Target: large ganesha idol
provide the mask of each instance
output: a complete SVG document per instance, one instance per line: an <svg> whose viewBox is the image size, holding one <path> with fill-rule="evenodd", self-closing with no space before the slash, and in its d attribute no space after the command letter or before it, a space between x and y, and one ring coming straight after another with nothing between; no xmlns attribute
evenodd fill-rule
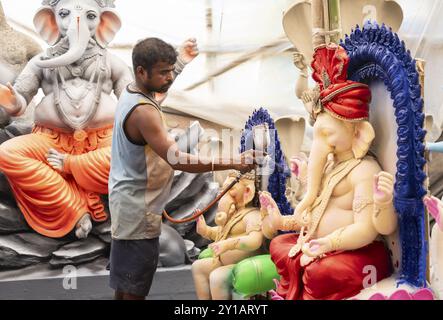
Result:
<svg viewBox="0 0 443 320"><path fill-rule="evenodd" d="M299 234L289 234L276 237L271 243L271 255L282 277L277 292L286 299L343 299L359 293L363 289L365 274L361 271L367 266L373 266L379 282L391 274L389 253L382 242L376 241L379 234L388 235L394 231L397 223L392 200L393 178L389 173L383 172L376 160L367 154L370 146L375 136L373 127L368 123L371 94L367 85L346 79L349 59L344 49L336 45L330 45L316 49L313 62L314 78L319 84L320 97L311 114L315 122L313 143L308 163L307 193L297 207L293 216L282 217L269 197L262 195L262 205L266 205L269 213L269 223L278 230L299 231ZM329 154L334 156L334 164L325 170Z"/></svg>
<svg viewBox="0 0 443 320"><path fill-rule="evenodd" d="M277 205L269 194L261 193L262 211L266 212L262 225L265 236L273 238L270 248L271 257L281 277L274 295L274 299L323 299L327 300L350 299L434 299L441 288L437 267L441 264L441 237L438 227L434 227L432 243L433 279L428 278L426 216L424 201L435 217L439 217L443 207L435 198L426 197L425 138L423 104L419 73L416 64L396 34L389 29L374 22L366 22L363 28L356 27L339 45L327 40L336 34L340 26L332 30L324 20L328 15L321 1L313 0L314 55L312 65L313 77L317 85L314 89L307 89L306 66L296 92L303 101L312 121L314 137L307 165L306 192L292 215L282 215ZM303 67L302 59L297 59L297 65ZM287 231L279 236L278 231ZM329 21L336 21L329 15ZM321 14L314 10L320 8Z"/></svg>
<svg viewBox="0 0 443 320"><path fill-rule="evenodd" d="M62 0L56 1L46 0L35 16L34 23L41 35L51 46L47 51L34 57L16 80L14 87L0 87L1 106L12 116L20 116L41 87L45 96L35 109L35 125L31 134L10 140L0 146L0 170L7 176L18 204L28 223L34 230L43 235L56 238L64 236L74 229L78 238L86 237L91 228L91 218L98 222L106 220L107 216L99 195L107 193L108 174L110 163L110 150L115 100L110 97L113 90L117 97L132 79L130 71L124 63L106 51L106 45L111 41L122 24L113 9L112 1L81 0L77 1Z"/></svg>
<svg viewBox="0 0 443 320"><path fill-rule="evenodd" d="M121 22L114 8L114 0L44 0L43 4L34 17L34 24L41 36L50 46L46 51L33 57L11 87L0 85L0 105L10 116L21 116L39 89L43 89L44 97L35 109L35 123L31 134L9 140L0 146L0 169L8 179L19 207L30 226L40 234L59 239L74 230L77 238L85 238L91 230L93 221L103 223L108 217L99 195L108 194L108 177L110 166L110 151L114 113L117 104L111 93L118 98L124 89L133 79L131 70L125 63L107 51L106 47L121 27ZM180 73L183 65L175 69Z"/></svg>

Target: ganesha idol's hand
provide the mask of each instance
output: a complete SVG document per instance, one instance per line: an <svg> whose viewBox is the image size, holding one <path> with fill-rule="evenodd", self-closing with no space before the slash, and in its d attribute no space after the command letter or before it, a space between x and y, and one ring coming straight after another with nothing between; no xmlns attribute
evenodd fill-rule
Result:
<svg viewBox="0 0 443 320"><path fill-rule="evenodd" d="M202 216L200 216L197 221L196 232L200 235L204 237L205 237L209 236L207 235L208 231L208 227L206 223L205 218Z"/></svg>
<svg viewBox="0 0 443 320"><path fill-rule="evenodd" d="M16 114L20 111L20 108L17 99L17 94L15 90L9 82L6 87L5 85L0 84L0 107L4 109L8 114L12 116Z"/></svg>
<svg viewBox="0 0 443 320"><path fill-rule="evenodd" d="M443 231L443 222L441 218L443 211L443 204L440 200L435 197L431 196L426 196L424 199L424 203L428 211L435 220L440 230Z"/></svg>
<svg viewBox="0 0 443 320"><path fill-rule="evenodd" d="M325 238L321 238L314 240L311 241L303 246L302 251L306 256L313 258L318 258L327 253L332 251L332 243L330 239L326 237Z"/></svg>
<svg viewBox="0 0 443 320"><path fill-rule="evenodd" d="M307 72L307 65L303 54L299 52L294 52L293 55L293 62L296 67L301 71Z"/></svg>
<svg viewBox="0 0 443 320"><path fill-rule="evenodd" d="M197 41L195 38L191 38L187 40L180 46L179 51L179 58L186 64L190 63L193 60L199 55L199 51L197 43Z"/></svg>
<svg viewBox="0 0 443 320"><path fill-rule="evenodd" d="M373 199L376 204L386 204L392 202L393 196L394 177L390 174L386 172L381 172L374 176L373 191Z"/></svg>
<svg viewBox="0 0 443 320"><path fill-rule="evenodd" d="M267 192L261 192L260 195L261 214L263 219L262 224L264 230L266 234L273 234L280 230L282 225L283 220L283 216L281 214L277 205L270 194Z"/></svg>
<svg viewBox="0 0 443 320"><path fill-rule="evenodd" d="M239 239L229 239L217 242L216 242L209 245L209 247L213 252L215 257L218 257L224 253L230 250L234 250L236 247L236 245L239 241Z"/></svg>

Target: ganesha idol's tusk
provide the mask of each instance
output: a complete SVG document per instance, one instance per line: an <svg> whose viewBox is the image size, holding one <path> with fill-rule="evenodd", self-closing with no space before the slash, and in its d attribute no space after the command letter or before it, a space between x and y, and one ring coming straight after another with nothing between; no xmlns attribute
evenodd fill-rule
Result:
<svg viewBox="0 0 443 320"><path fill-rule="evenodd" d="M207 207L202 210L197 210L191 215L193 216L183 219L174 219L170 217L166 210L163 211L163 215L166 219L172 223L177 224L181 224L189 222L194 221L198 218L203 215L208 211L216 204L220 201L221 198L239 182L243 176L243 175L239 174L231 184L218 195Z"/></svg>
<svg viewBox="0 0 443 320"><path fill-rule="evenodd" d="M435 143L426 143L426 150L432 152L439 153L443 153L443 142L437 142Z"/></svg>

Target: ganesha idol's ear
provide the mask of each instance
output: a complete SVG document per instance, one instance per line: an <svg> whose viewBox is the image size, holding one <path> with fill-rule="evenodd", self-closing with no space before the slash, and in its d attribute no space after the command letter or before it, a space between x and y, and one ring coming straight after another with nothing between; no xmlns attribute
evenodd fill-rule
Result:
<svg viewBox="0 0 443 320"><path fill-rule="evenodd" d="M52 8L48 6L43 6L45 7L40 8L36 14L35 14L33 22L36 30L45 41L50 45L55 45L60 39L61 35L59 29L57 25L55 16Z"/></svg>
<svg viewBox="0 0 443 320"><path fill-rule="evenodd" d="M355 124L354 136L352 144L352 150L356 159L362 159L367 153L375 137L375 132L371 124L367 121L362 121Z"/></svg>
<svg viewBox="0 0 443 320"><path fill-rule="evenodd" d="M122 25L121 20L117 14L117 13L112 10L103 11L100 17L101 20L96 32L96 39L99 45L104 48L113 40L116 34L120 29Z"/></svg>
<svg viewBox="0 0 443 320"><path fill-rule="evenodd" d="M250 183L245 189L244 197L243 197L245 206L247 204L248 204L253 201L253 200L255 196L255 188L254 183Z"/></svg>

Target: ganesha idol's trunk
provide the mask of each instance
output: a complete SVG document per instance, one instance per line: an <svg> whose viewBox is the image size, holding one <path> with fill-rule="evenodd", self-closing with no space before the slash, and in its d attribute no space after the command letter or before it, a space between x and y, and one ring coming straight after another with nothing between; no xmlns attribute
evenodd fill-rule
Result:
<svg viewBox="0 0 443 320"><path fill-rule="evenodd" d="M55 68L64 66L69 65L77 61L82 57L86 50L91 37L90 32L85 19L81 19L80 17L76 17L71 23L69 27L67 32L67 36L69 40L69 50L64 54L58 57L53 58L48 60L41 60L36 62L37 66L43 68Z"/></svg>
<svg viewBox="0 0 443 320"><path fill-rule="evenodd" d="M308 165L307 190L306 194L302 200L296 208L296 213L302 213L311 206L318 196L320 189L321 183L323 176L324 169L327 162L328 156L333 150L327 145L322 141L316 141L314 140L309 158Z"/></svg>

